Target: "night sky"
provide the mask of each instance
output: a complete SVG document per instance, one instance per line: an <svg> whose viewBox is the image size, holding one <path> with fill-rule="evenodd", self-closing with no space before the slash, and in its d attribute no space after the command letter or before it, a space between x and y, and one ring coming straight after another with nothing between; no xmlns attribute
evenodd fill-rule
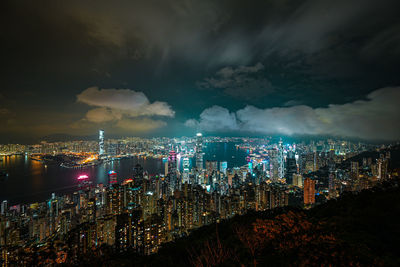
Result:
<svg viewBox="0 0 400 267"><path fill-rule="evenodd" d="M102 127L109 136L182 136L201 131L208 135L236 135L335 136L373 140L400 140L400 0L319 0L299 1L279 0L245 1L186 0L106 1L91 1L2 1L0 15L1 26L0 39L1 54L0 91L0 142L29 142L51 134L93 135Z"/></svg>

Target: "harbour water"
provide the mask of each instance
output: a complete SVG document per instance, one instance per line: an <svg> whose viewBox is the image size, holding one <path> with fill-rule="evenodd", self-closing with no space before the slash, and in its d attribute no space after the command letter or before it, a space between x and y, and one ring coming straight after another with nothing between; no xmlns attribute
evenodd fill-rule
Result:
<svg viewBox="0 0 400 267"><path fill-rule="evenodd" d="M0 169L8 173L8 177L0 180L0 201L7 200L12 204L43 201L50 197L53 192L60 194L64 192L70 192L77 188L78 182L76 178L82 174L87 174L91 182L96 184L101 183L106 184L108 179L108 172L112 170L116 171L118 176L119 181L132 177L133 169L136 164L140 164L149 174L157 174L164 173L164 163L161 159L137 157L121 159L82 169L75 169L63 168L56 164L48 164L30 159L27 155L15 155L11 156L1 157L0 165ZM240 166L246 163L245 159L247 155L246 151L237 149L233 143L213 143L205 145L204 152L204 160L227 161L229 169L235 166Z"/></svg>

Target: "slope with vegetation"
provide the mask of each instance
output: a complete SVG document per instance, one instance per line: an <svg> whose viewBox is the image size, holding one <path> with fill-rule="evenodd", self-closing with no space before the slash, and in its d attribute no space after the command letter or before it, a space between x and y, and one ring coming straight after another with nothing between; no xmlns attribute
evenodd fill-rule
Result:
<svg viewBox="0 0 400 267"><path fill-rule="evenodd" d="M286 266L293 265L304 266L337 265L356 266L400 266L400 226L400 180L396 178L381 184L373 189L363 191L358 194L346 193L336 200L331 200L310 210L304 210L290 207L264 212L253 212L198 229L189 236L167 244L155 255L147 256L140 256L128 253L123 255L105 255L82 261L83 265L94 261L107 266L228 266L236 265L253 266Z"/></svg>

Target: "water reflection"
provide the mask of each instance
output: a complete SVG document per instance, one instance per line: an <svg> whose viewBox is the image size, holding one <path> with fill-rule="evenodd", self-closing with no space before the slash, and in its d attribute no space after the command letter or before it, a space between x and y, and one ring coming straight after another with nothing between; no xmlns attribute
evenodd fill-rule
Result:
<svg viewBox="0 0 400 267"><path fill-rule="evenodd" d="M77 177L82 174L87 174L93 183L101 183L106 184L108 180L108 172L112 170L117 172L118 181L122 181L127 178L132 178L134 165L138 164L142 165L143 169L150 174L157 174L164 173L164 164L162 159L144 158L145 157L124 159L82 169L70 169L62 168L55 164L49 164L46 168L42 162L32 160L25 155L19 155L17 156L3 157L3 161L0 161L0 167L9 173L9 179L5 182L0 182L0 200L7 199L14 203L18 202L27 202L42 201L50 197L51 193L70 190L78 184ZM204 160L228 161L228 167L239 166L245 164L246 152L235 147L232 143L219 143L211 145L209 143L204 150L205 154ZM182 169L182 159L179 163L179 168ZM193 159L190 159L190 166L193 166Z"/></svg>
<svg viewBox="0 0 400 267"><path fill-rule="evenodd" d="M32 161L28 162L31 164L28 164L29 172L24 174L25 179L28 180L24 182L29 182L29 180L27 178L30 178L33 187L33 191L37 190L41 190L43 186L45 174L48 172L43 172L44 168L43 164L37 161L32 160Z"/></svg>

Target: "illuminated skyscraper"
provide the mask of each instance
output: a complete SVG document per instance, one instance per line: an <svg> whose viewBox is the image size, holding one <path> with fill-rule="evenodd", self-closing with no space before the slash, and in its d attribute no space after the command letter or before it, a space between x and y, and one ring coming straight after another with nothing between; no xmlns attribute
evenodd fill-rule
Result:
<svg viewBox="0 0 400 267"><path fill-rule="evenodd" d="M286 160L286 173L285 177L288 184L292 184L293 179L293 175L297 173L297 169L296 160L293 153L290 153Z"/></svg>
<svg viewBox="0 0 400 267"><path fill-rule="evenodd" d="M168 163L168 167L169 173L174 172L176 172L177 168L177 153L175 151L171 151L169 152Z"/></svg>
<svg viewBox="0 0 400 267"><path fill-rule="evenodd" d="M168 174L168 162L167 160L164 164L164 175L167 176Z"/></svg>
<svg viewBox="0 0 400 267"><path fill-rule="evenodd" d="M5 215L7 213L8 209L8 202L7 200L3 200L2 204L1 205L1 215Z"/></svg>
<svg viewBox="0 0 400 267"><path fill-rule="evenodd" d="M108 175L109 179L109 185L112 185L117 183L117 173L114 171L109 171Z"/></svg>
<svg viewBox="0 0 400 267"><path fill-rule="evenodd" d="M170 189L173 191L175 188L177 184L177 154L175 151L171 151L169 152L168 163L168 173L170 185Z"/></svg>
<svg viewBox="0 0 400 267"><path fill-rule="evenodd" d="M228 167L227 161L224 161L220 162L220 172L225 174L226 176L227 165Z"/></svg>
<svg viewBox="0 0 400 267"><path fill-rule="evenodd" d="M318 152L314 151L313 156L313 170L314 172L318 170L318 166L317 162L318 164L317 159L318 161L317 157L317 153Z"/></svg>
<svg viewBox="0 0 400 267"><path fill-rule="evenodd" d="M328 185L329 195L330 198L336 197L336 189L335 176L334 172L331 172L329 175Z"/></svg>
<svg viewBox="0 0 400 267"><path fill-rule="evenodd" d="M183 181L182 181L183 183L188 182L189 182L189 171L190 163L189 158L185 157L184 159L183 157Z"/></svg>
<svg viewBox="0 0 400 267"><path fill-rule="evenodd" d="M359 163L357 161L353 162L352 160L351 165L351 177L353 180L357 180L359 177Z"/></svg>
<svg viewBox="0 0 400 267"><path fill-rule="evenodd" d="M296 174L296 173L292 175L292 184L295 186L299 187L303 187L303 178L301 174Z"/></svg>
<svg viewBox="0 0 400 267"><path fill-rule="evenodd" d="M252 161L248 162L248 169L249 173L253 173L253 169L254 165Z"/></svg>
<svg viewBox="0 0 400 267"><path fill-rule="evenodd" d="M133 176L135 180L135 181L142 182L144 178L144 171L143 167L139 164L136 164L134 168L133 169Z"/></svg>
<svg viewBox="0 0 400 267"><path fill-rule="evenodd" d="M202 170L203 168L203 150L202 148L203 144L202 135L201 133L197 133L196 146L196 167L198 170Z"/></svg>
<svg viewBox="0 0 400 267"><path fill-rule="evenodd" d="M378 171L377 179L379 180L388 178L385 176L387 176L388 160L383 156L385 155L381 154L379 159L377 159L377 173Z"/></svg>
<svg viewBox="0 0 400 267"><path fill-rule="evenodd" d="M105 152L104 145L104 130L99 130L99 157L103 156Z"/></svg>
<svg viewBox="0 0 400 267"><path fill-rule="evenodd" d="M218 163L217 161L211 161L207 160L206 163L206 169L208 174L210 175L215 171L216 173L217 169Z"/></svg>
<svg viewBox="0 0 400 267"><path fill-rule="evenodd" d="M284 155L283 147L282 143L283 143L282 139L280 139L278 147L278 158L277 156L278 162L278 176L279 178L283 178L284 176Z"/></svg>
<svg viewBox="0 0 400 267"><path fill-rule="evenodd" d="M306 178L304 181L304 204L307 205L311 205L315 203L315 180L311 180L310 178Z"/></svg>

